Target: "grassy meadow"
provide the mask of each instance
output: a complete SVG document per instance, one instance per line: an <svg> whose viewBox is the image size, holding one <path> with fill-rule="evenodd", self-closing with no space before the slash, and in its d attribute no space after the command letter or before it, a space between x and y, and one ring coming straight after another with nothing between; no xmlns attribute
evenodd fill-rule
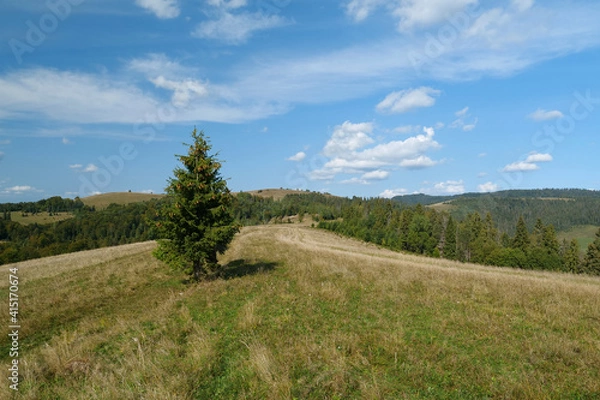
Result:
<svg viewBox="0 0 600 400"><path fill-rule="evenodd" d="M61 221L72 218L74 216L68 212L53 213L51 216L49 212L41 212L34 214L25 213L19 212L11 212L11 220L19 223L23 225L36 224L49 224Z"/></svg>
<svg viewBox="0 0 600 400"><path fill-rule="evenodd" d="M149 242L53 257L0 267L0 297L8 299L8 269L18 266L21 328L20 369L22 377L18 395L9 389L6 379L0 387L0 399L461 399L592 399L600 397L600 278L483 267L396 253L309 227L291 224L244 228L221 260L227 267L223 279L197 284L186 283L184 275L169 270L150 255L155 243ZM0 360L6 375L10 361L7 340L3 342ZM8 303L0 302L0 313L8 320Z"/></svg>
<svg viewBox="0 0 600 400"><path fill-rule="evenodd" d="M158 199L165 196L162 194L154 194L131 192L112 192L110 193L105 193L82 198L82 202L87 206L93 206L97 209L102 209L108 207L111 203L122 204L126 204L147 201L154 199Z"/></svg>

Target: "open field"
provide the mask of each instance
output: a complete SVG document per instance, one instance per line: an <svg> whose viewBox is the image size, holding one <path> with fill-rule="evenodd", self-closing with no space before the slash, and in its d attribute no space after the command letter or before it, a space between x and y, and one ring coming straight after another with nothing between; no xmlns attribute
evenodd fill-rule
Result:
<svg viewBox="0 0 600 400"><path fill-rule="evenodd" d="M256 190L244 192L252 195L267 198L272 198L276 201L283 199L286 195L291 194L305 194L309 192L299 190L285 189L259 189L261 190ZM233 193L236 194L238 193Z"/></svg>
<svg viewBox="0 0 600 400"><path fill-rule="evenodd" d="M598 231L599 227L591 225L587 225L583 226L578 226L574 227L567 231L563 232L558 232L557 236L560 241L566 239L569 241L573 239L577 239L582 253L586 253L588 246L594 241L596 232Z"/></svg>
<svg viewBox="0 0 600 400"><path fill-rule="evenodd" d="M73 216L72 214L67 212L55 213L51 215L47 212L40 212L36 214L28 214L27 213L25 217L21 212L11 212L11 220L19 223L23 225L27 225L36 223L39 224L48 224L72 218Z"/></svg>
<svg viewBox="0 0 600 400"><path fill-rule="evenodd" d="M224 279L187 285L182 274L168 270L151 256L152 242L48 258L0 267L0 275L7 277L9 268L19 266L19 300L21 316L20 371L23 379L18 396L12 394L5 379L0 388L1 399L392 399L593 399L600 393L600 278L485 267L400 254L297 224L244 228L221 261L227 265ZM1 368L6 375L10 362L6 340L1 351ZM0 279L0 298L8 299L8 278ZM0 302L0 314L8 318L7 301Z"/></svg>
<svg viewBox="0 0 600 400"><path fill-rule="evenodd" d="M94 206L98 209L106 208L109 205L113 203L120 204L126 204L146 201L163 197L163 194L149 194L145 193L123 192L114 192L112 193L107 193L86 197L81 199L84 204L88 206Z"/></svg>

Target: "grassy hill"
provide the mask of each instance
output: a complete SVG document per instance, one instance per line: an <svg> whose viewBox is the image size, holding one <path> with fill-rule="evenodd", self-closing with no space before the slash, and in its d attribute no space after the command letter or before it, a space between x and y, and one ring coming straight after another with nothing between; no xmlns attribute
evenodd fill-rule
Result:
<svg viewBox="0 0 600 400"><path fill-rule="evenodd" d="M299 190L289 189L283 189L262 189L245 192L251 195L266 198L272 198L276 201L283 199L286 195L295 194L305 194L309 192Z"/></svg>
<svg viewBox="0 0 600 400"><path fill-rule="evenodd" d="M153 194L129 192L113 192L111 193L107 193L86 197L81 199L86 206L94 206L98 209L106 208L109 205L113 203L120 204L127 204L146 201L163 197L163 194Z"/></svg>
<svg viewBox="0 0 600 400"><path fill-rule="evenodd" d="M19 267L19 301L21 314L20 371L23 379L18 398L37 399L294 399L483 399L595 398L600 392L600 278L484 267L395 253L323 231L295 225L272 225L243 229L221 261L227 265L225 279L189 285L183 275L168 270L150 255L155 243L149 242L41 259L0 267L0 275L7 277L9 268ZM0 351L1 370L9 370L7 340ZM8 279L1 279L0 297L8 299ZM0 386L0 398L10 399L12 394L6 383ZM0 302L0 314L8 316L8 301Z"/></svg>

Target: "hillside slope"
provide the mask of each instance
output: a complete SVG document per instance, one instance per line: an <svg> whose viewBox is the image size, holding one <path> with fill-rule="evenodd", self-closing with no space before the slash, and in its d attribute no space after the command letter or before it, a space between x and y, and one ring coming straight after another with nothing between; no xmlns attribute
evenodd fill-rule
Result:
<svg viewBox="0 0 600 400"><path fill-rule="evenodd" d="M178 399L239 398L256 399L413 398L474 398L592 398L600 392L600 278L483 267L399 254L316 229L289 224L244 228L221 261L227 265L224 279L190 285L183 282L185 276L168 270L151 256L152 242L43 259L0 267L0 274L7 277L9 268L18 267L21 322L19 362L22 379L18 398L105 399L113 398ZM9 371L9 349L4 345L1 352L2 370ZM8 299L8 279L1 279L0 297ZM0 386L0 398L10 398L11 391L6 384ZM7 301L0 303L0 313L8 316Z"/></svg>

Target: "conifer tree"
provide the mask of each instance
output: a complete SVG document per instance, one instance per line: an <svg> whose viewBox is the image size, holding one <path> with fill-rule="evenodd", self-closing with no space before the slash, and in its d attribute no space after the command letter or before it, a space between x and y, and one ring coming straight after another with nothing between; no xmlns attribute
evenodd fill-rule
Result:
<svg viewBox="0 0 600 400"><path fill-rule="evenodd" d="M574 273L578 273L581 272L580 264L579 245L576 239L572 239L570 243L565 248L563 260L565 267L566 271Z"/></svg>
<svg viewBox="0 0 600 400"><path fill-rule="evenodd" d="M584 262L584 272L596 275L600 275L600 228L595 236L595 239L588 247Z"/></svg>
<svg viewBox="0 0 600 400"><path fill-rule="evenodd" d="M173 266L184 268L197 281L201 279L218 275L220 271L217 259L217 254L223 253L239 229L233 222L232 207L233 197L219 171L222 164L210 153L211 147L205 138L203 131L198 132L195 127L191 135L195 143L189 145L188 154L177 156L183 165L174 169L174 177L169 179L169 184L166 190L169 201L161 212L164 221L160 222L166 240L159 241L159 246L155 252L155 256Z"/></svg>
<svg viewBox="0 0 600 400"><path fill-rule="evenodd" d="M449 216L445 231L445 239L443 249L443 257L452 260L456 259L456 225L452 216Z"/></svg>
<svg viewBox="0 0 600 400"><path fill-rule="evenodd" d="M516 231L514 239L513 237L512 248L519 249L526 253L529 247L530 241L528 232L523 216L520 216L516 226Z"/></svg>

